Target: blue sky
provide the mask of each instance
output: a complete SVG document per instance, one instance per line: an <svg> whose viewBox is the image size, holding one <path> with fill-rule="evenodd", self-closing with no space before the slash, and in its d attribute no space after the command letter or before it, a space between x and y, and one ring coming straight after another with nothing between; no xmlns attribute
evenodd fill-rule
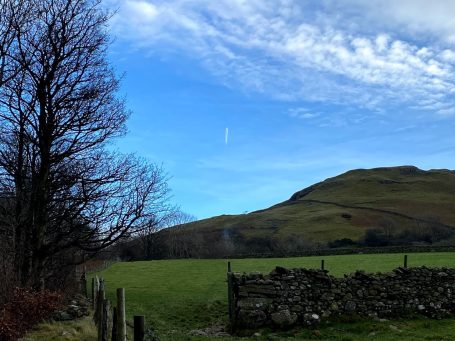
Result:
<svg viewBox="0 0 455 341"><path fill-rule="evenodd" d="M111 32L115 38L109 56L116 71L125 73L120 93L125 96L132 112L126 137L115 143L122 152L133 152L163 166L171 178L172 200L185 211L201 218L222 214L234 214L264 208L289 198L294 192L312 184L351 169L412 164L424 169L437 168L455 168L455 21L455 1L398 0L305 1L278 0L105 0L105 6L119 9L111 22ZM224 143L226 127L229 131L228 144Z"/></svg>

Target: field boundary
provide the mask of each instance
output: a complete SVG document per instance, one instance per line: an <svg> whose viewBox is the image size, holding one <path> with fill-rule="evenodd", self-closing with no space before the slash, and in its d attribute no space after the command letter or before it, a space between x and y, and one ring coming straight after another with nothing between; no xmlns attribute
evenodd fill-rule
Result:
<svg viewBox="0 0 455 341"><path fill-rule="evenodd" d="M295 257L318 256L329 256L359 254L375 254L398 253L417 253L440 252L455 252L455 245L418 245L414 246L395 246L373 247L328 248L314 249L297 252L283 254L271 253L260 253L234 254L223 258L225 259L260 258L284 258ZM211 258L200 258L203 259L213 259Z"/></svg>
<svg viewBox="0 0 455 341"><path fill-rule="evenodd" d="M302 268L288 269L277 266L268 276L255 272L247 274L233 273L228 268L228 294L229 316L232 330L258 328L268 326L284 329L297 325L311 326L338 316L353 315L368 318L383 318L413 316L417 314L436 319L452 315L455 311L455 298L452 294L455 290L455 268L399 267L388 273L366 273L360 270L340 278L329 275L327 270Z"/></svg>

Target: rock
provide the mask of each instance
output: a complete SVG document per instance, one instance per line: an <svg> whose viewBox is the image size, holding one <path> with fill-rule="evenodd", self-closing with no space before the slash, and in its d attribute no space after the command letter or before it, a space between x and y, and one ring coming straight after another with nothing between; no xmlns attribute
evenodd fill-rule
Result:
<svg viewBox="0 0 455 341"><path fill-rule="evenodd" d="M300 305L295 305L293 306L289 309L293 312L294 312L298 313L303 311L303 307Z"/></svg>
<svg viewBox="0 0 455 341"><path fill-rule="evenodd" d="M353 301L347 301L344 308L345 310L346 311L351 313L355 311L356 309L356 303Z"/></svg>
<svg viewBox="0 0 455 341"><path fill-rule="evenodd" d="M263 274L260 272L253 272L248 275L248 278L252 280L261 279L263 278Z"/></svg>
<svg viewBox="0 0 455 341"><path fill-rule="evenodd" d="M74 318L73 316L69 314L65 311L59 311L55 313L53 319L56 321L66 321L73 320Z"/></svg>
<svg viewBox="0 0 455 341"><path fill-rule="evenodd" d="M212 326L207 328L201 329L192 330L190 331L190 335L197 336L204 336L208 337L212 336L217 337L230 337L231 335L225 331L225 330L224 326Z"/></svg>
<svg viewBox="0 0 455 341"><path fill-rule="evenodd" d="M241 308L252 310L254 310L258 308L265 308L269 306L271 302L271 300L266 298L253 298L249 297L238 302L238 307Z"/></svg>
<svg viewBox="0 0 455 341"><path fill-rule="evenodd" d="M339 308L337 304L336 303L332 303L330 306L330 310L335 311L337 311Z"/></svg>
<svg viewBox="0 0 455 341"><path fill-rule="evenodd" d="M297 320L297 314L293 313L292 313L288 310L284 310L271 314L271 318L273 323L277 326L281 328L286 328L291 326L295 324Z"/></svg>
<svg viewBox="0 0 455 341"><path fill-rule="evenodd" d="M342 314L354 314L383 322L387 321L384 317L403 316L414 313L419 313L432 318L438 318L455 313L454 297L455 287L455 269L399 268L392 273L382 274L369 274L359 272L339 278L332 277L325 271L310 269L287 269L278 267L268 275L246 274L234 282L236 302L236 312L239 325L252 328L261 326L274 325L280 328L287 328L301 321L305 325L312 325ZM85 308L77 300L78 309L71 307L76 313Z"/></svg>
<svg viewBox="0 0 455 341"><path fill-rule="evenodd" d="M276 295L276 290L274 286L272 285L257 285L247 284L249 285L242 286L239 291L240 293L245 292L249 294L262 294L272 296Z"/></svg>
<svg viewBox="0 0 455 341"><path fill-rule="evenodd" d="M267 317L264 311L260 310L255 310L251 311L247 310L240 310L238 314L238 316L239 324L248 327L254 328L262 326L267 320Z"/></svg>
<svg viewBox="0 0 455 341"><path fill-rule="evenodd" d="M64 321L73 320L84 316L88 316L90 313L89 307L90 303L87 298L81 295L76 295L71 301L70 299L68 306L62 310L58 311L53 314L53 319L56 321Z"/></svg>
<svg viewBox="0 0 455 341"><path fill-rule="evenodd" d="M316 325L320 323L320 318L318 314L312 313L306 313L308 314L304 314L303 319L305 324L309 326L311 326Z"/></svg>
<svg viewBox="0 0 455 341"><path fill-rule="evenodd" d="M288 274L289 272L289 270L283 267L278 266L275 268L275 272L278 274Z"/></svg>
<svg viewBox="0 0 455 341"><path fill-rule="evenodd" d="M331 316L332 315L330 311L328 310L324 310L326 311L323 311L321 315L323 318L327 318Z"/></svg>

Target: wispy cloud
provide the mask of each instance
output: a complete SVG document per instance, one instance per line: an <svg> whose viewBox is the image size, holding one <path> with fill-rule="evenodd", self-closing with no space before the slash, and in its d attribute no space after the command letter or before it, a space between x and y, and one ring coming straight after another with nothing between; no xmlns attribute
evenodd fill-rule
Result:
<svg viewBox="0 0 455 341"><path fill-rule="evenodd" d="M455 2L451 0L402 0L398 1L394 0L346 0L342 2L334 0L324 0L325 9L341 15L348 14L351 18L354 17L356 24L364 29L368 27L379 28L396 32L415 39L429 38L433 41L438 41L455 47L455 22L453 19L453 13L455 13Z"/></svg>
<svg viewBox="0 0 455 341"><path fill-rule="evenodd" d="M320 113L314 111L303 107L298 107L294 108L291 108L288 110L289 116L296 118L305 119L310 119L315 118L320 116Z"/></svg>
<svg viewBox="0 0 455 341"><path fill-rule="evenodd" d="M399 39L386 31L366 32L348 27L344 30L339 23L315 9L300 6L300 2L283 0L270 1L250 0L211 1L207 0L171 0L167 1L119 0L120 11L113 22L113 28L118 36L129 41L138 48L154 50L176 49L201 61L204 66L224 84L231 87L240 87L246 91L258 92L277 99L286 100L329 101L333 103L353 105L374 110L403 104L419 110L435 112L441 115L452 115L455 102L455 54L450 45L432 44L425 41ZM424 16L423 10L415 10L412 15L407 17L403 8L413 7L409 1L403 1L408 7L394 5L397 22L406 21L411 30L418 26ZM434 32L447 30L446 42L450 42L452 38L448 24L438 26L438 20L432 20ZM370 13L373 8L352 0L353 7ZM309 118L315 113L302 113L301 118ZM311 14L318 14L320 20L310 20Z"/></svg>

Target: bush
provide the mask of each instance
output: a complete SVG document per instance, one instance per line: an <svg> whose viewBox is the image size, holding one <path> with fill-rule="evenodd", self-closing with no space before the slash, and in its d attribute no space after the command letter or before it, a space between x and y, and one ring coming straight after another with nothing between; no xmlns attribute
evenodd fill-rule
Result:
<svg viewBox="0 0 455 341"><path fill-rule="evenodd" d="M349 238L341 238L343 239L338 239L330 242L328 243L328 247L331 248L350 247L358 245L358 243Z"/></svg>
<svg viewBox="0 0 455 341"><path fill-rule="evenodd" d="M389 239L382 230L376 229L371 229L366 231L363 242L364 245L370 247L376 247L385 246L389 245Z"/></svg>
<svg viewBox="0 0 455 341"><path fill-rule="evenodd" d="M4 306L0 313L0 341L4 341L17 339L34 325L50 317L53 312L59 308L62 298L61 294L44 290L36 292L27 290L22 288L15 288L10 299Z"/></svg>

